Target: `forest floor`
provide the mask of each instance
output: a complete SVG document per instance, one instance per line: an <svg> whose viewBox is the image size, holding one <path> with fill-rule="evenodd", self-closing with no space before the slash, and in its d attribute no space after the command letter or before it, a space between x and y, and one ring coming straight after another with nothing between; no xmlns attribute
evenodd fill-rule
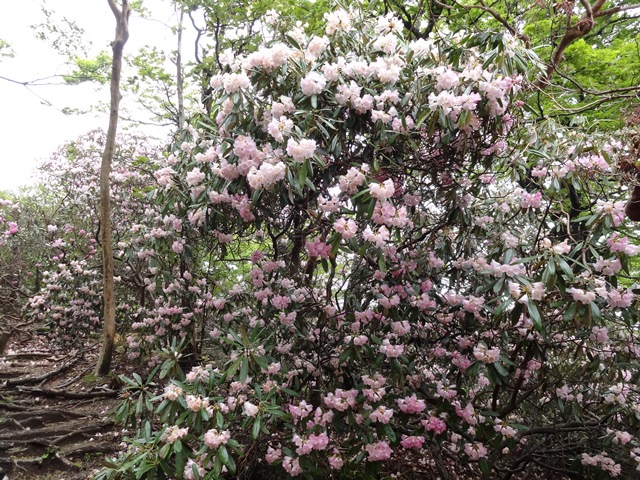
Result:
<svg viewBox="0 0 640 480"><path fill-rule="evenodd" d="M102 379L96 379L92 374L99 348L99 345L86 345L83 350L57 348L52 346L46 337L30 331L27 326L18 329L14 328L4 351L0 353L0 480L6 474L9 480L82 480L91 478L91 473L100 468L103 458L119 448L121 434L114 425L112 412L117 400L118 391L113 389Z"/></svg>

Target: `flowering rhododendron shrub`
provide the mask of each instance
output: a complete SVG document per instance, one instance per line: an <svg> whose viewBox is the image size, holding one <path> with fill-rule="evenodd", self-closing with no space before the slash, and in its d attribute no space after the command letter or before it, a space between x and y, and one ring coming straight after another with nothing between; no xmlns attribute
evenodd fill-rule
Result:
<svg viewBox="0 0 640 480"><path fill-rule="evenodd" d="M88 133L62 147L39 167L40 194L49 192L49 198L41 198L51 213L40 221L48 222L40 227L47 249L39 267L42 272L42 289L29 300L28 312L40 321L49 325L52 340L67 342L84 341L88 334L101 330L102 300L102 280L99 238L100 225L98 213L100 164L105 138L103 131L97 130ZM116 244L114 251L117 261L116 274L117 278L119 322L127 326L150 303L146 295L146 278L151 277L150 266L144 254L146 242L158 220L158 213L148 197L148 190L153 181L154 156L157 149L145 138L133 135L122 135L119 140L111 176L111 193L113 204L112 222Z"/></svg>
<svg viewBox="0 0 640 480"><path fill-rule="evenodd" d="M2 216L0 216L0 225L2 229L2 233L0 241L0 246L4 246L8 243L8 239L16 235L19 231L18 225L13 219L13 212L19 208L17 204L15 204L10 200L6 200L0 200L0 206L2 209Z"/></svg>
<svg viewBox="0 0 640 480"><path fill-rule="evenodd" d="M355 473L395 472L420 457L423 478L513 478L526 471L541 479L570 472L583 478L629 477L640 465L637 314L633 280L624 278L639 249L625 230L624 199L615 188L617 159L633 155L623 143L578 135L551 123L534 124L524 109L528 72L536 69L536 58L506 34L484 35L484 44L472 36L442 34L429 40L407 41L396 17L372 18L365 12L338 9L326 15L325 36L286 38L230 62L212 81L214 107L210 118L197 115L156 174L159 200L175 219L166 226L176 240L171 249L195 267L185 278L195 286L195 310L175 310L196 323L207 308L215 323L208 329L214 360L170 381L155 400L155 423L148 423L102 478L240 478L259 471L275 477L335 478ZM203 294L192 252L199 236L218 239L211 248L221 252L243 246L226 278L236 283L216 295Z"/></svg>
<svg viewBox="0 0 640 480"><path fill-rule="evenodd" d="M16 238L21 231L18 220L19 205L11 200L0 198L0 266L1 270L0 275L0 308L5 315L11 313L15 310L15 304L20 286L19 279L19 266L16 261Z"/></svg>

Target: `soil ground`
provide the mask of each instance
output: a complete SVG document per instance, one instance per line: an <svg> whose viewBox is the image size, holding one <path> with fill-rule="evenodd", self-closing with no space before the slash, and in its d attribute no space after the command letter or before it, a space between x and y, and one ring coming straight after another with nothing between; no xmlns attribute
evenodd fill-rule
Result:
<svg viewBox="0 0 640 480"><path fill-rule="evenodd" d="M92 376L98 351L98 345L85 346L83 350L54 348L44 336L29 331L28 326L23 329L11 328L12 334L4 351L0 356L0 480L3 472L11 480L79 480L90 479L94 471L100 468L102 459L119 448L120 434L114 425L112 413L118 393L102 380Z"/></svg>

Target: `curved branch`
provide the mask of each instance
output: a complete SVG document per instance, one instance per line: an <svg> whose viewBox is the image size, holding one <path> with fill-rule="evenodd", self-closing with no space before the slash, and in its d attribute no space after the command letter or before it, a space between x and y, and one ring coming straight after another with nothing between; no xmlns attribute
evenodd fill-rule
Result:
<svg viewBox="0 0 640 480"><path fill-rule="evenodd" d="M575 24L571 25L571 16L569 12L567 15L567 29L560 42L552 54L549 64L544 74L535 84L539 88L544 89L549 85L551 76L555 73L559 64L563 61L565 50L574 42L590 33L595 25L595 18L603 15L602 8L607 0L598 0L592 5L586 0L580 0L586 11L582 17Z"/></svg>

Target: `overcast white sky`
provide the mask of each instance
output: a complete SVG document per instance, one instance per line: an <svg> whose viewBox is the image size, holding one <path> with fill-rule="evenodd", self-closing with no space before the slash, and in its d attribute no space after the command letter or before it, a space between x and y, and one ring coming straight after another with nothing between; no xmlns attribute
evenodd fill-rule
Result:
<svg viewBox="0 0 640 480"><path fill-rule="evenodd" d="M100 101L109 101L109 95L107 87L98 91L92 85L69 86L61 85L41 86L29 88L0 79L0 144L0 190L14 189L20 185L27 184L33 171L39 160L45 158L60 145L93 128L107 126L107 115L65 115L58 110L67 107L85 108ZM0 38L10 43L16 53L15 58L5 58L0 61L0 75L19 81L29 81L65 72L65 59L57 54L53 48L45 42L35 39L30 25L42 23L45 19L39 7L44 4L47 9L55 11L57 16L72 19L86 31L86 35L91 41L95 52L107 49L115 34L115 20L106 0L20 0L11 4L0 17ZM165 45L170 49L171 35L169 30L160 23L133 16L130 22L131 37L125 47L125 53L132 53L144 44ZM154 17L166 23L173 23L172 12L168 1L156 0L146 0L143 4L154 12ZM46 106L39 96L50 102L56 107ZM57 83L61 80L53 78L50 82Z"/></svg>

